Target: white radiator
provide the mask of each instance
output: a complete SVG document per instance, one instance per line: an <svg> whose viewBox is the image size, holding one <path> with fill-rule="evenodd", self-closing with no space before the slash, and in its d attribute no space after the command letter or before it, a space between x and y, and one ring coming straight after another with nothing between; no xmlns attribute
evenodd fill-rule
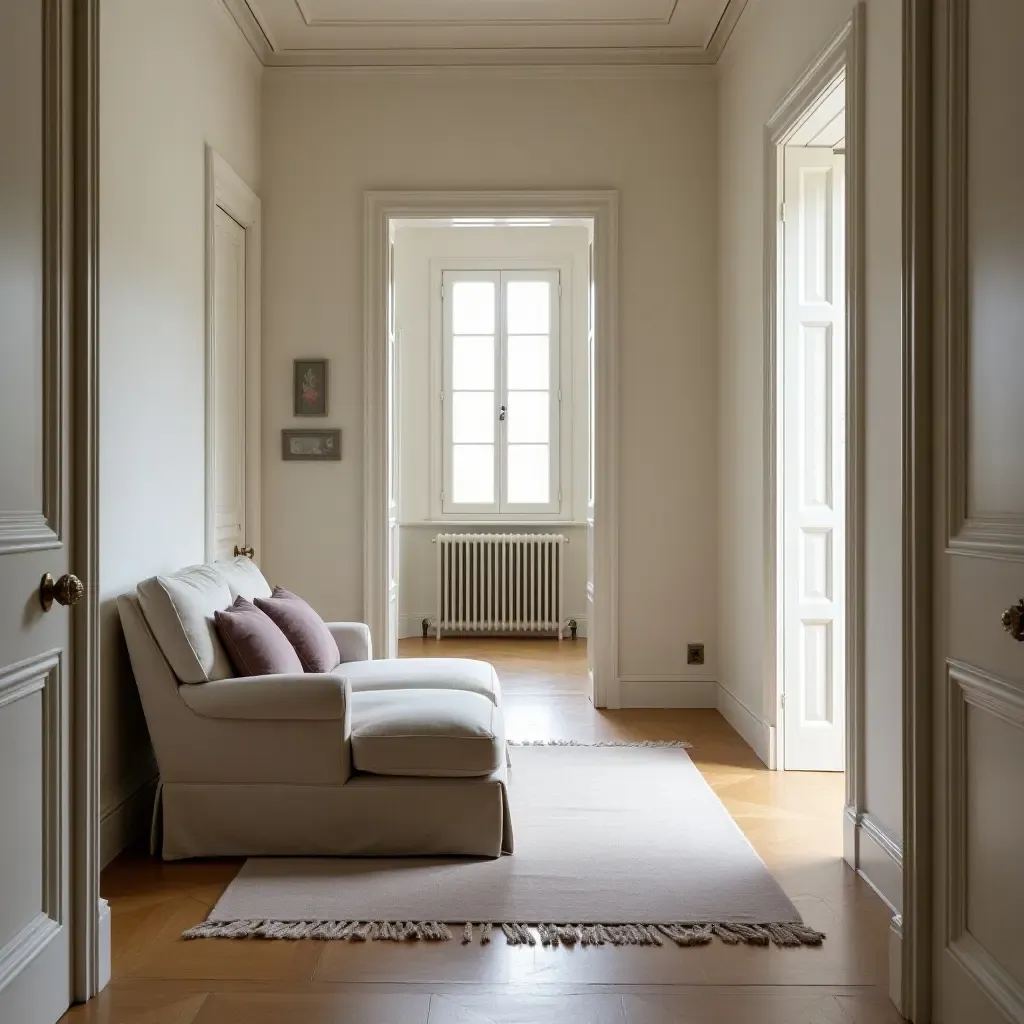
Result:
<svg viewBox="0 0 1024 1024"><path fill-rule="evenodd" d="M535 634L554 633L562 640L566 536L559 534L443 534L436 537L438 568L438 598L436 632L438 639L445 633Z"/></svg>

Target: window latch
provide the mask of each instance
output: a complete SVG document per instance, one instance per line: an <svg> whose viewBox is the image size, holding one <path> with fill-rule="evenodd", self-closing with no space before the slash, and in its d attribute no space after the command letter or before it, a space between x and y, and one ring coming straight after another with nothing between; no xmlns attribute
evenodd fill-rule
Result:
<svg viewBox="0 0 1024 1024"><path fill-rule="evenodd" d="M506 406L501 404L499 417L499 421L506 421Z"/></svg>

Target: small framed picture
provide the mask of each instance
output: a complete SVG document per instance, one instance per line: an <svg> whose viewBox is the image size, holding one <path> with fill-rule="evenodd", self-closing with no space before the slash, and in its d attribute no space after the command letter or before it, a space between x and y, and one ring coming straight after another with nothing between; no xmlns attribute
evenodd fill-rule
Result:
<svg viewBox="0 0 1024 1024"><path fill-rule="evenodd" d="M328 411L327 399L328 375L327 371L328 363L327 359L295 359L294 364L294 416L326 416Z"/></svg>
<svg viewBox="0 0 1024 1024"><path fill-rule="evenodd" d="M284 429L282 433L282 459L289 461L341 461L341 429Z"/></svg>

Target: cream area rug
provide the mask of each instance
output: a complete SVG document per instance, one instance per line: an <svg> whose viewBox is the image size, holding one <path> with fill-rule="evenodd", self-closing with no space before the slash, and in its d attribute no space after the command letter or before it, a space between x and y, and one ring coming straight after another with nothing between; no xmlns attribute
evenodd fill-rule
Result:
<svg viewBox="0 0 1024 1024"><path fill-rule="evenodd" d="M373 939L488 941L500 931L510 944L704 945L716 937L730 944L819 945L825 936L803 924L800 915L694 765L682 744L512 746L509 792L516 852L496 860L407 858L403 859L249 859L218 901L206 922L186 932L185 937Z"/></svg>

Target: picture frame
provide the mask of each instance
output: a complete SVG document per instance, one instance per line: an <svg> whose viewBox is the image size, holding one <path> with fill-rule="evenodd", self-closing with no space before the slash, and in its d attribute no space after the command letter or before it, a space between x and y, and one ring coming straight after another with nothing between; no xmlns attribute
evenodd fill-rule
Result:
<svg viewBox="0 0 1024 1024"><path fill-rule="evenodd" d="M324 358L306 359L294 359L293 378L293 411L295 416L326 416L328 412L328 360Z"/></svg>
<svg viewBox="0 0 1024 1024"><path fill-rule="evenodd" d="M282 459L286 461L341 461L341 429L282 429Z"/></svg>

